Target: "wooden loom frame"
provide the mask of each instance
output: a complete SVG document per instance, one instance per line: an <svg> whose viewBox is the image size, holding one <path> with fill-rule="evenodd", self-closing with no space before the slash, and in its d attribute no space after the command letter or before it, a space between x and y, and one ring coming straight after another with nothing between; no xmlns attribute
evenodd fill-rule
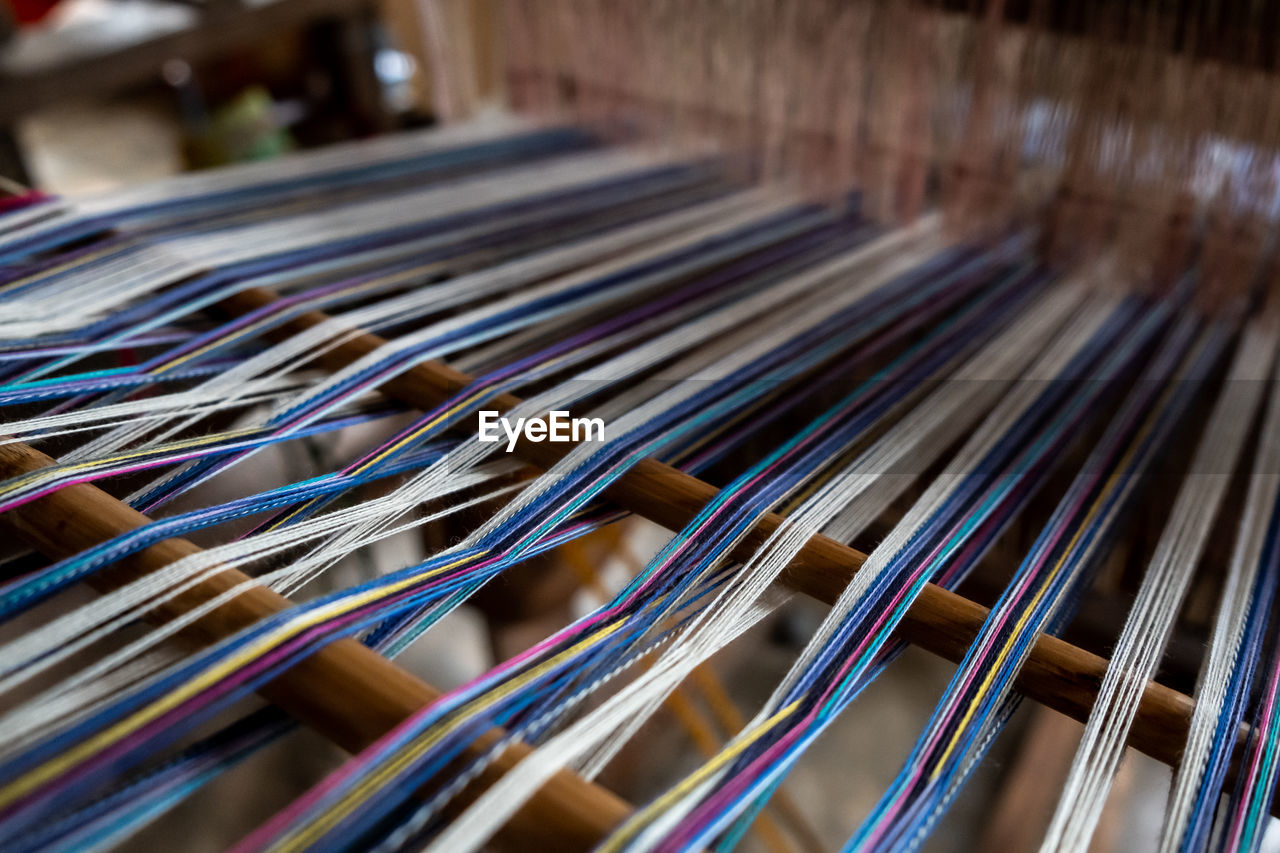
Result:
<svg viewBox="0 0 1280 853"><path fill-rule="evenodd" d="M329 643L264 686L258 693L349 752L364 748L437 698L441 692L355 640L348 638ZM628 816L632 807L616 795L567 770L550 779L498 833L497 839L537 850L588 849ZM69 556L148 523L150 519L93 485L77 483L14 509L2 516L25 544L54 559ZM1109 661L1059 638L1040 634L1014 683L1021 693L1080 722L1088 719ZM616 505L674 531L682 528L718 492L714 486L649 457L624 474L603 493ZM984 624L989 608L929 583L909 609L897 632L903 639L958 664ZM1178 766L1195 702L1190 696L1152 681L1145 686L1128 744L1172 767ZM867 557L862 552L820 534L812 537L781 574L783 584L831 605ZM210 645L292 604L286 597L254 585L183 628L176 636L195 646ZM439 362L424 362L379 386L386 395L421 410L433 408L473 382L471 377ZM202 549L187 540L175 538L155 543L88 581L102 591L116 588ZM148 617L162 623L187 612L252 579L228 567L152 610ZM23 443L0 445L0 477L8 478L54 464L54 459ZM313 360L327 370L341 369L387 342L377 335L363 332ZM498 778L532 750L519 741L500 754L465 791L465 800ZM218 309L239 316L275 304L280 295L266 289L250 289L224 300ZM515 447L522 460L544 470L566 455L574 445L524 442ZM772 512L760 520L732 553L747 560L783 521ZM309 311L268 333L281 340L331 319L320 311ZM496 728L468 749L473 757L493 747L505 734ZM506 412L522 401L506 393L485 405Z"/></svg>

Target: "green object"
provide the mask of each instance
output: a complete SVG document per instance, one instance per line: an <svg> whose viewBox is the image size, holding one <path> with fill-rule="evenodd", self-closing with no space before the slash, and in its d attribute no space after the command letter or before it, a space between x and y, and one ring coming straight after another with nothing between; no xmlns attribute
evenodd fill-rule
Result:
<svg viewBox="0 0 1280 853"><path fill-rule="evenodd" d="M253 86L244 90L231 101L215 110L209 123L190 139L188 145L188 158L193 166L200 168L240 162L263 160L274 158L294 148L294 143L287 131L279 125L275 117L274 102L269 92L262 86Z"/></svg>

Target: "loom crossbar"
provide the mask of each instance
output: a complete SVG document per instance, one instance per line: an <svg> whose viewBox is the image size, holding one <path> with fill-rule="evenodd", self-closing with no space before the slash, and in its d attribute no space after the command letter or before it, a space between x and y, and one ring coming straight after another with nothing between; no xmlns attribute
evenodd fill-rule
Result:
<svg viewBox="0 0 1280 853"><path fill-rule="evenodd" d="M259 691L264 697L347 750L364 748L439 696L439 691L352 639L335 641L291 668ZM502 829L501 838L527 849L587 849L628 815L630 806L614 794L571 773L561 771ZM51 558L66 557L149 522L148 518L94 486L77 483L11 511L4 517L25 542ZM1108 660L1057 638L1041 634L1017 678L1018 690L1044 705L1083 722L1091 712ZM679 529L716 495L716 487L653 459L644 459L608 488L605 495L617 505L668 528ZM898 629L904 640L954 662L960 661L986 619L988 608L930 583L914 603ZM1153 681L1146 686L1129 740L1131 746L1174 767L1179 761L1194 704L1193 698ZM867 557L863 552L819 534L812 537L780 577L786 585L828 604L832 604ZM288 599L262 587L252 586L178 632L185 642L208 645L291 605ZM425 362L385 382L379 390L418 409L431 409L471 383L472 378L439 362ZM200 550L187 540L172 539L150 546L93 581L99 589L112 589ZM156 608L151 618L164 622L203 604L250 579L237 570L226 569ZM0 446L0 476L11 477L55 463L50 457L20 442ZM316 358L325 369L340 369L385 343L379 336L362 332ZM219 309L237 316L268 307L281 297L267 289L250 289L221 302ZM515 448L523 460L544 469L556 463L573 445L523 442ZM767 514L734 550L737 557L748 559L783 521L780 515ZM497 779L531 750L516 742L488 767L473 787L475 791ZM313 310L293 318L271 331L273 337L286 337L331 319ZM506 412L521 401L506 393L485 404ZM491 747L503 734L496 729L472 748L479 752Z"/></svg>
<svg viewBox="0 0 1280 853"><path fill-rule="evenodd" d="M1017 678L1017 687L1024 695L1082 722L1092 710L1109 661L1056 637L1040 634ZM675 531L686 525L718 493L714 486L657 460L645 458L626 472L604 492L616 505ZM953 662L960 662L987 618L988 608L930 583L910 608L898 631L905 640ZM1185 742L1194 705L1192 697L1153 681L1146 686L1129 739L1130 746L1176 768ZM867 556L854 548L819 534L812 537L780 576L785 584L829 605L835 602ZM472 378L440 362L424 362L380 385L381 392L419 409L432 409L472 383ZM386 343L380 336L362 332L316 357L324 369L338 370ZM519 442L514 451L524 461L546 470L573 449L573 443ZM281 297L269 290L254 287L220 302L219 309L237 316L267 308ZM761 519L732 552L740 559L750 559L782 522L782 517L772 512ZM294 317L271 332L282 339L332 319L321 311L312 311ZM511 394L502 394L484 405L505 412L522 402Z"/></svg>
<svg viewBox="0 0 1280 853"><path fill-rule="evenodd" d="M263 697L346 750L357 753L439 697L440 691L353 639L339 639L296 664L258 691ZM502 842L523 850L588 849L630 813L631 806L612 793L568 771L557 774L500 832ZM70 556L151 522L149 518L91 484L74 484L12 510L3 517L25 542L53 559ZM288 599L258 584L237 569L225 568L182 593L161 603L146 615L160 624L210 602L235 587L248 584L243 591L182 628L177 635L189 645L208 646L292 605ZM202 550L185 539L173 538L154 544L93 577L90 583L101 592L116 588ZM11 477L54 464L56 460L20 442L0 446L0 476ZM519 741L505 750L479 777L467 793L484 790L532 750ZM496 729L469 747L469 756L482 755L505 735Z"/></svg>

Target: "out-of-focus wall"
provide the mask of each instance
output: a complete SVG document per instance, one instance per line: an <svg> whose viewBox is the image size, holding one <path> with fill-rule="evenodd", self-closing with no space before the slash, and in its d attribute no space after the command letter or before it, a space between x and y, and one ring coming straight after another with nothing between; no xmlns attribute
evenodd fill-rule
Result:
<svg viewBox="0 0 1280 853"><path fill-rule="evenodd" d="M387 26L401 49L411 54L417 63L414 85L419 107L443 122L462 120L503 102L498 52L498 0L383 0L382 7Z"/></svg>

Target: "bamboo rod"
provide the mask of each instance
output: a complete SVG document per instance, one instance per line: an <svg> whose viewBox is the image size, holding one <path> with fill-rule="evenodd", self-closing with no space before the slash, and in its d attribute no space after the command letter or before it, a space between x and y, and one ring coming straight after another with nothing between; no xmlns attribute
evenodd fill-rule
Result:
<svg viewBox="0 0 1280 853"><path fill-rule="evenodd" d="M265 697L348 750L360 750L436 698L440 692L353 640L338 640L294 666L260 691ZM557 774L503 829L499 837L528 849L587 849L630 813L626 802L568 772ZM69 556L150 521L91 484L76 484L19 507L3 516L27 544L54 558ZM1023 694L1079 720L1088 718L1108 661L1053 637L1040 636L1016 682ZM618 505L669 528L679 529L717 494L713 486L654 460L645 458L605 491ZM982 626L987 608L929 584L906 615L899 630L905 639L949 660L959 661ZM1152 681L1145 689L1129 744L1176 767L1194 703L1192 698ZM867 557L853 548L817 534L782 574L783 582L830 605ZM288 600L262 587L252 587L178 633L189 642L208 645L290 605ZM471 378L441 363L422 363L383 384L380 390L418 408L432 408L469 384ZM170 539L150 547L100 575L93 583L101 589L112 589L199 550L187 540ZM156 609L160 621L182 614L249 578L229 568ZM9 477L52 464L54 460L24 444L0 445L0 476ZM316 361L330 369L343 367L386 342L366 332L321 355ZM223 310L239 315L267 306L280 297L269 291L254 288L220 303ZM540 467L550 467L571 448L571 444L517 444L522 458ZM733 553L748 559L782 521L772 513L762 519ZM516 743L484 772L476 788L490 784L530 751ZM330 319L320 312L308 312L273 330L272 335L286 337ZM504 394L487 405L505 412L521 401ZM472 748L481 752L502 735L495 730Z"/></svg>
<svg viewBox="0 0 1280 853"><path fill-rule="evenodd" d="M1040 635L1018 675L1016 686L1024 695L1080 721L1086 721L1096 698L1109 661L1056 637ZM617 505L672 530L679 530L718 494L714 486L648 457L626 472L604 492ZM953 662L960 661L984 624L988 608L929 583L911 607L897 630L904 639ZM1194 703L1193 698L1153 681L1145 687L1128 744L1176 768L1186 739ZM849 546L819 534L812 537L780 576L785 584L828 604L834 603L867 556ZM473 378L439 362L425 362L383 383L381 391L418 409L432 409L471 383ZM364 332L317 356L316 362L327 369L338 370L386 343L382 337ZM573 449L572 443L520 442L514 451L525 461L545 470ZM231 297L218 305L222 311L238 316L270 306L281 297L272 291L254 288ZM783 517L773 513L764 516L732 551L738 559L748 560L780 525ZM271 331L273 337L286 338L331 319L320 311L303 313ZM488 409L508 411L522 401L505 393L485 404Z"/></svg>
<svg viewBox="0 0 1280 853"><path fill-rule="evenodd" d="M359 751L432 702L441 692L353 639L339 639L299 662L258 691L262 696L350 752ZM587 850L630 813L631 807L614 794L567 771L557 774L498 834L504 845L522 850ZM70 556L151 522L149 518L89 483L66 487L8 512L2 517L28 545L55 559ZM258 585L253 585L176 633L189 645L205 647L292 606L288 599ZM102 592L112 590L201 550L188 540L175 538L161 541L91 577L90 583ZM177 596L156 606L147 616L158 623L173 619L252 579L228 567ZM0 445L0 479L56 464L52 458L22 443ZM468 793L488 787L532 750L529 746L516 742L486 768ZM495 728L468 749L470 756L481 755L505 735Z"/></svg>

